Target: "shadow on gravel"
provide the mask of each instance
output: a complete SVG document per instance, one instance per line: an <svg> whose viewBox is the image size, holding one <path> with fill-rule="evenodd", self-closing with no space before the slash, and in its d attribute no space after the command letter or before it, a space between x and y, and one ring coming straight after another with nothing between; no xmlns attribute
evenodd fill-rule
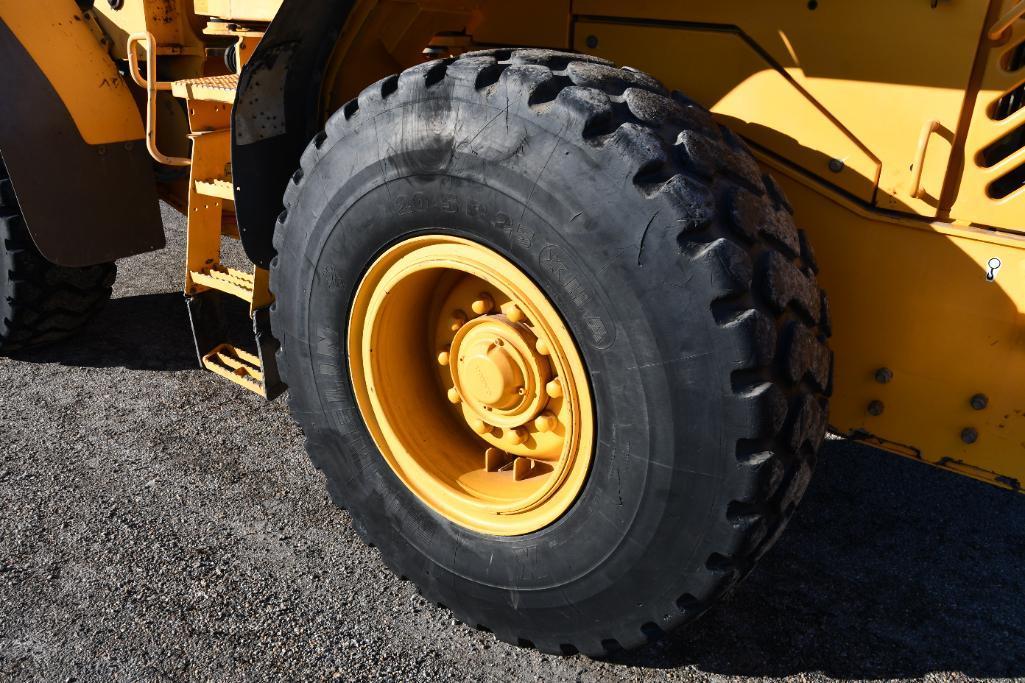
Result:
<svg viewBox="0 0 1025 683"><path fill-rule="evenodd" d="M133 370L176 371L198 368L184 297L180 292L130 296L111 300L96 318L72 338L37 349L26 350L12 355L16 360L32 363L58 363L66 366L103 368L122 367Z"/></svg>
<svg viewBox="0 0 1025 683"><path fill-rule="evenodd" d="M1025 676L1025 497L848 442L832 441L826 443L819 468L800 509L781 540L730 598L695 624L642 651L618 655L613 661L651 668L691 666L712 674L774 677L818 671L837 678L914 678L933 672L960 672L974 677Z"/></svg>

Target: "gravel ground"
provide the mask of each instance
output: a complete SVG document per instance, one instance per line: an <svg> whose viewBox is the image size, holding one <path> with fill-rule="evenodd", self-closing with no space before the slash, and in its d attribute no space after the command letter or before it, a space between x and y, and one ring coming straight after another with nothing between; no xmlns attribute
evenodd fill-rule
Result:
<svg viewBox="0 0 1025 683"><path fill-rule="evenodd" d="M906 679L957 680L1025 675L1025 498L845 441L827 442L817 475L784 538L734 594L695 625L652 647L608 661L553 657L511 647L455 622L449 613L420 599L412 585L390 576L375 550L359 542L345 513L329 505L322 481L305 457L301 435L281 401L268 404L195 366L180 288L183 241L181 218L167 212L169 249L123 261L112 305L76 340L0 361L0 678L17 680L232 680L265 679L572 681Z"/></svg>

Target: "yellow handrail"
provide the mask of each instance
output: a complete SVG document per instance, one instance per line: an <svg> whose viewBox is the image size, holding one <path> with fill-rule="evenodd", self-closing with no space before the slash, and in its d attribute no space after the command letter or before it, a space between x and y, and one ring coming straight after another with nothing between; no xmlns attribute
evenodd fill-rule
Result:
<svg viewBox="0 0 1025 683"><path fill-rule="evenodd" d="M914 165L912 185L910 195L915 198L921 198L924 193L922 186L922 178L929 141L932 135L942 127L938 121L932 120L923 129L918 144Z"/></svg>
<svg viewBox="0 0 1025 683"><path fill-rule="evenodd" d="M156 107L156 93L162 91L170 91L173 83L157 81L156 64L157 51L155 37L147 31L130 35L127 44L130 76L135 83L147 91L146 124L146 139L147 149L152 157L160 163L173 166L190 166L192 161L188 158L173 157L162 154L157 147L156 128L157 124ZM147 54L146 65L146 76L141 75L137 47L142 44Z"/></svg>

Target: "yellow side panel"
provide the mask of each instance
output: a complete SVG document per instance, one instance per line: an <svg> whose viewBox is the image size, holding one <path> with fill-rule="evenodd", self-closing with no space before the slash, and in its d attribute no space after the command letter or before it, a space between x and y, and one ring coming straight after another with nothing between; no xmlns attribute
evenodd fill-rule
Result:
<svg viewBox="0 0 1025 683"><path fill-rule="evenodd" d="M930 216L938 215L939 199L961 113L988 7L986 0L942 1L934 9L928 0L879 0L800 2L673 0L574 0L573 9L579 15L679 22L679 28L728 30L739 33L804 91L881 162L877 203L883 208ZM732 66L707 57L688 62L674 58L648 68L654 75L686 93L692 84L719 75L724 92L750 87L747 73L738 82ZM843 158L844 150L832 147L833 136L814 141L801 132L800 121L776 128L782 136L770 150L787 159L798 159L809 142L820 162L805 169L829 182L835 182L827 166L830 159ZM923 174L924 199L913 198L910 193L918 143L922 130L935 119L941 130L931 141ZM577 27L575 43L588 53L622 55L627 64L631 50L645 50L644 45L598 45L597 49L586 49L586 37ZM778 104L763 92L760 102L751 101L745 120L755 123L775 115ZM785 136L802 139L787 143Z"/></svg>
<svg viewBox="0 0 1025 683"><path fill-rule="evenodd" d="M784 174L781 167L772 170L796 207L796 222L808 232L821 265L820 281L830 296L834 332L831 344L835 353L835 389L831 404L831 423L843 433L861 433L874 444L1004 486L1025 483L1025 415L1021 378L1025 376L1025 238L967 227L905 221L887 222L847 204L835 201ZM892 373L892 380L882 384L875 375L884 367ZM985 407L980 410L972 407L972 396L985 396ZM878 400L881 414L871 415L870 404ZM975 434L975 443L964 441Z"/></svg>
<svg viewBox="0 0 1025 683"><path fill-rule="evenodd" d="M145 135L141 116L126 84L115 65L88 26L74 0L0 0L0 17L9 27L47 77L71 114L84 141L91 145L97 145L143 139Z"/></svg>
<svg viewBox="0 0 1025 683"><path fill-rule="evenodd" d="M541 46L551 48L565 48L569 46L570 24L570 0L520 0L513 2L506 0L483 0L467 30L479 44Z"/></svg>
<svg viewBox="0 0 1025 683"><path fill-rule="evenodd" d="M194 9L196 14L211 16L227 19L268 22L273 19L284 0L194 0Z"/></svg>
<svg viewBox="0 0 1025 683"><path fill-rule="evenodd" d="M786 150L789 161L803 168L827 171L831 159L844 159L842 170L827 173L831 182L867 202L872 201L879 173L879 164L832 118L793 82L789 80L735 32L672 28L583 21L576 24L575 47L651 73L709 108L738 133L770 150ZM694 68L694 64L715 64L715 69ZM588 50L588 42L597 39L597 49ZM828 150L831 156L825 156L821 150Z"/></svg>

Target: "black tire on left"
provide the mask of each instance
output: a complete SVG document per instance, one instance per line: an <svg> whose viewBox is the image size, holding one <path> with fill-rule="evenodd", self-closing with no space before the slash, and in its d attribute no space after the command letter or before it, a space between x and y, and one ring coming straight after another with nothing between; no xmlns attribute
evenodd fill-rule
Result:
<svg viewBox="0 0 1025 683"><path fill-rule="evenodd" d="M116 266L112 263L83 267L63 267L48 262L36 248L26 227L12 184L5 167L0 160L0 353L9 353L23 348L58 341L71 335L90 320L109 301L116 276Z"/></svg>

